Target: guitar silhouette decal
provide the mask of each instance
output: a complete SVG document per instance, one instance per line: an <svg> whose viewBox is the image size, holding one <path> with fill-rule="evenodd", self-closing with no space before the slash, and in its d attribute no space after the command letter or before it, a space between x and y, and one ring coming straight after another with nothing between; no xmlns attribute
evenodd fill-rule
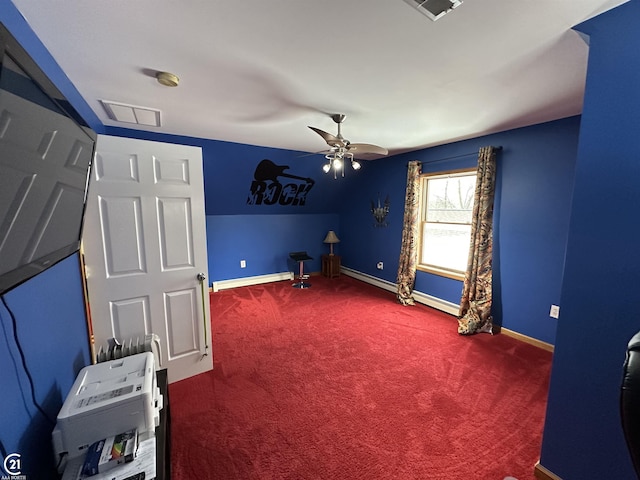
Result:
<svg viewBox="0 0 640 480"><path fill-rule="evenodd" d="M284 206L290 205L295 206L304 206L306 201L306 196L316 182L312 179L291 174L284 172L290 168L285 165L277 165L269 159L264 159L257 165L247 201L248 205L271 205L278 204ZM291 182L283 185L279 179L280 177L301 181L297 183Z"/></svg>

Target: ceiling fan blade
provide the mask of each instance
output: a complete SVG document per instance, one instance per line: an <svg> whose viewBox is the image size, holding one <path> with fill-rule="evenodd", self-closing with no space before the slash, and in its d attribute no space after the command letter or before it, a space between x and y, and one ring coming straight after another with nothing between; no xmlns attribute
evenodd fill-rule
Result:
<svg viewBox="0 0 640 480"><path fill-rule="evenodd" d="M383 155L387 155L388 151L386 148L371 144L359 143L350 143L347 148L349 152L354 154L354 156L369 154Z"/></svg>
<svg viewBox="0 0 640 480"><path fill-rule="evenodd" d="M324 155L331 152L332 151L330 148L329 150L325 150L314 152L302 154L297 156L297 158L301 158L309 156L318 155Z"/></svg>
<svg viewBox="0 0 640 480"><path fill-rule="evenodd" d="M346 145L344 141L338 137L317 128L310 126L307 128L309 128L321 136L329 146L343 147Z"/></svg>

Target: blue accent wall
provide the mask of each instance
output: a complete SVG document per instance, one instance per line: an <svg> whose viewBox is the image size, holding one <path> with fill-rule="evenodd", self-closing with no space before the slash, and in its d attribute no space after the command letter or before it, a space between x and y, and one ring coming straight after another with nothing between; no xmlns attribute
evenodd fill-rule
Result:
<svg viewBox="0 0 640 480"><path fill-rule="evenodd" d="M640 192L640 135L640 30L637 25L640 14L640 1L633 0L577 27L590 36L589 64L576 169L574 194L561 299L561 315L558 325L541 458L541 464L563 479L636 479L621 428L619 403L623 364L628 341L640 328L640 320L637 315L640 279L640 257L638 253Z"/></svg>
<svg viewBox="0 0 640 480"><path fill-rule="evenodd" d="M2 390L0 397L0 439L8 453L16 452L22 455L23 474L30 478L55 478L55 466L51 442L51 435L56 417L80 369L89 363L88 337L78 255L73 255L2 296L9 309L0 303L0 383ZM29 373L32 377L35 388L33 395L48 417L44 416L38 409L32 398ZM26 362L26 369L22 362L18 345L24 350Z"/></svg>
<svg viewBox="0 0 640 480"><path fill-rule="evenodd" d="M494 318L497 324L528 336L554 344L557 321L549 316L550 305L560 303L566 241L568 232L574 169L580 124L579 116L562 120L473 139L371 162L349 183L349 194L340 211L341 247L345 266L395 283L399 259L408 161L415 160L423 162L422 172L437 172L476 167L478 148L488 145L503 146L498 154L497 187L494 212ZM462 282L418 271L415 290L457 304L460 300ZM376 227L370 208L371 201L384 201L388 194L391 204L387 228ZM381 272L375 267L380 260L385 263Z"/></svg>
<svg viewBox="0 0 640 480"><path fill-rule="evenodd" d="M298 251L306 251L314 259L305 262L304 272L319 272L321 268L321 255L329 252L329 246L322 242L329 230L334 230L340 238L339 216L335 214L284 214L282 215L215 215L207 216L207 226L209 261L209 274L212 281L234 279L286 272L298 272L299 266L289 258L289 252ZM340 254L340 243L334 247L334 253ZM240 260L246 260L246 268L240 268Z"/></svg>

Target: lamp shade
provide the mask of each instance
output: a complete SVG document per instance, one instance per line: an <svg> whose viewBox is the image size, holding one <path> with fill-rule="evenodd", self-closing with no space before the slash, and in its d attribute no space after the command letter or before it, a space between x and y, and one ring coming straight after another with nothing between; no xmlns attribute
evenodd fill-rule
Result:
<svg viewBox="0 0 640 480"><path fill-rule="evenodd" d="M327 234L323 242L324 243L334 244L335 243L339 243L340 241L333 230L330 230Z"/></svg>

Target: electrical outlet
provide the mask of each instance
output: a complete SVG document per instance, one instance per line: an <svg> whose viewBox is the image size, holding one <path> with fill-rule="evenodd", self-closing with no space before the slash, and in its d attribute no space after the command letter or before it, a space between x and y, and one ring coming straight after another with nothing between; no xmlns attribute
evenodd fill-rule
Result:
<svg viewBox="0 0 640 480"><path fill-rule="evenodd" d="M242 268L246 268L246 262L245 260L241 260L240 263L240 267Z"/></svg>
<svg viewBox="0 0 640 480"><path fill-rule="evenodd" d="M550 317L558 319L559 317L559 309L560 307L556 305L551 305L550 312Z"/></svg>

